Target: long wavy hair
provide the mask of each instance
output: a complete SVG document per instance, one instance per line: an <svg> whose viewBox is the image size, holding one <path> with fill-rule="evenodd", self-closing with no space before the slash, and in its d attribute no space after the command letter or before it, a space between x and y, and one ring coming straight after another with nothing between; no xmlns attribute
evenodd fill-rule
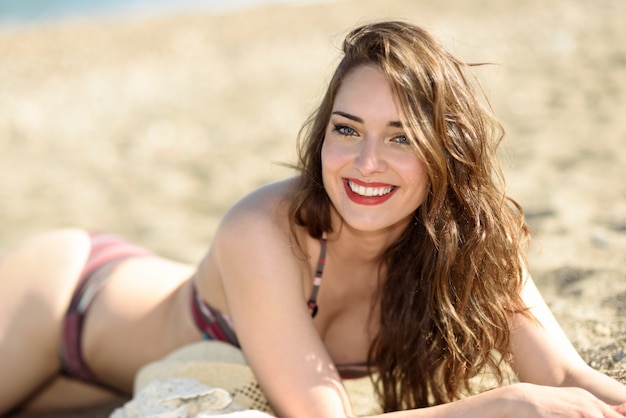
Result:
<svg viewBox="0 0 626 418"><path fill-rule="evenodd" d="M343 54L320 105L302 128L298 140L300 177L290 208L292 224L305 227L312 237L319 238L324 231L331 231L330 201L323 187L321 150L336 94L347 74L361 65L374 65L386 75L406 125L404 130L427 167L429 190L426 200L416 211L415 220L385 253L382 262L388 275L381 282L374 303L380 303L380 327L369 350L368 364L378 372L373 374L383 410L388 411L420 407L456 400L470 387L470 379L483 370L493 370L501 385L503 381L502 361L510 359L511 316L517 312L530 316L520 296L525 268L524 248L530 238L521 207L506 195L504 181L495 151L505 135L469 65L456 58L422 28L406 22L391 21L364 25L351 31L343 41Z"/></svg>

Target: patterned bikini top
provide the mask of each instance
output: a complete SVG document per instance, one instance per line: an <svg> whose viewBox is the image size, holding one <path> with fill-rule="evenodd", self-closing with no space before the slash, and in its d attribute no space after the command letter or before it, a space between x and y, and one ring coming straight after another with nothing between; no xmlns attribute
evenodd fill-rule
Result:
<svg viewBox="0 0 626 418"><path fill-rule="evenodd" d="M194 283L192 283L191 302L192 315L196 325L206 339L223 341L239 348L240 347L231 318L217 309L210 306L202 299L198 293ZM315 317L318 311L317 298L322 279L326 255L327 238L325 233L320 240L320 252L313 282L311 293L307 304L311 313L311 317ZM366 363L353 363L349 364L336 365L342 378L358 378L368 375L368 368Z"/></svg>
<svg viewBox="0 0 626 418"><path fill-rule="evenodd" d="M311 316L314 318L318 311L317 298L322 279L323 272L325 264L326 253L327 239L325 232L320 240L320 252L317 265L311 293L310 297L307 304L311 312Z"/></svg>

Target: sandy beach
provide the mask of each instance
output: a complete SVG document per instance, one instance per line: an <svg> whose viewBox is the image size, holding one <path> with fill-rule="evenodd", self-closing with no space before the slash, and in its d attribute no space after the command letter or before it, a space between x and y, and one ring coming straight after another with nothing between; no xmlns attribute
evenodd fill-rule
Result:
<svg viewBox="0 0 626 418"><path fill-rule="evenodd" d="M297 6L268 6L219 15L195 14L137 19L82 20L0 31L0 254L22 239L46 228L74 226L118 232L152 249L182 261L195 262L202 257L225 210L255 187L293 174L281 164L294 162L295 139L302 123L315 106L338 55L340 43L346 31L359 23L386 18L408 19L428 28L465 61L493 63L475 69L508 133L502 147L502 159L510 195L524 206L534 239L528 254L532 275L569 337L588 363L626 382L626 114L626 3L620 0L543 1L483 0L452 1L356 0ZM93 412L83 416L106 416L106 411Z"/></svg>

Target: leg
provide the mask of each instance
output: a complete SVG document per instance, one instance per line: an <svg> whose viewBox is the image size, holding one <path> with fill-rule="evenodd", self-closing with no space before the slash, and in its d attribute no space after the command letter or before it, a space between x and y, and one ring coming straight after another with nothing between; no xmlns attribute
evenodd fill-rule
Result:
<svg viewBox="0 0 626 418"><path fill-rule="evenodd" d="M5 383L0 394L0 416L19 405L58 374L60 365L59 352L62 320L90 249L90 241L86 232L78 230L63 230L44 234L28 241L4 257L0 262L0 293L2 300L0 307L0 375Z"/></svg>
<svg viewBox="0 0 626 418"><path fill-rule="evenodd" d="M110 406L112 410L114 406L118 406L129 400L130 396L123 396L91 384L85 383L78 380L64 376L59 376L38 392L21 407L20 413L36 414L38 416L46 416L51 413L68 411L69 408L77 410L92 409L95 407Z"/></svg>

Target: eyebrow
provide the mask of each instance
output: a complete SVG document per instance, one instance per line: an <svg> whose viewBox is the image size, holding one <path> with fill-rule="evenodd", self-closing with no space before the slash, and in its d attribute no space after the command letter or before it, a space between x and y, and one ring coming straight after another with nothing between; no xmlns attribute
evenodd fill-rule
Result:
<svg viewBox="0 0 626 418"><path fill-rule="evenodd" d="M360 123L364 123L363 119L357 116L341 111L333 111L332 114L341 116L356 122ZM403 127L402 123L399 121L389 121L388 126L392 127L401 128Z"/></svg>

